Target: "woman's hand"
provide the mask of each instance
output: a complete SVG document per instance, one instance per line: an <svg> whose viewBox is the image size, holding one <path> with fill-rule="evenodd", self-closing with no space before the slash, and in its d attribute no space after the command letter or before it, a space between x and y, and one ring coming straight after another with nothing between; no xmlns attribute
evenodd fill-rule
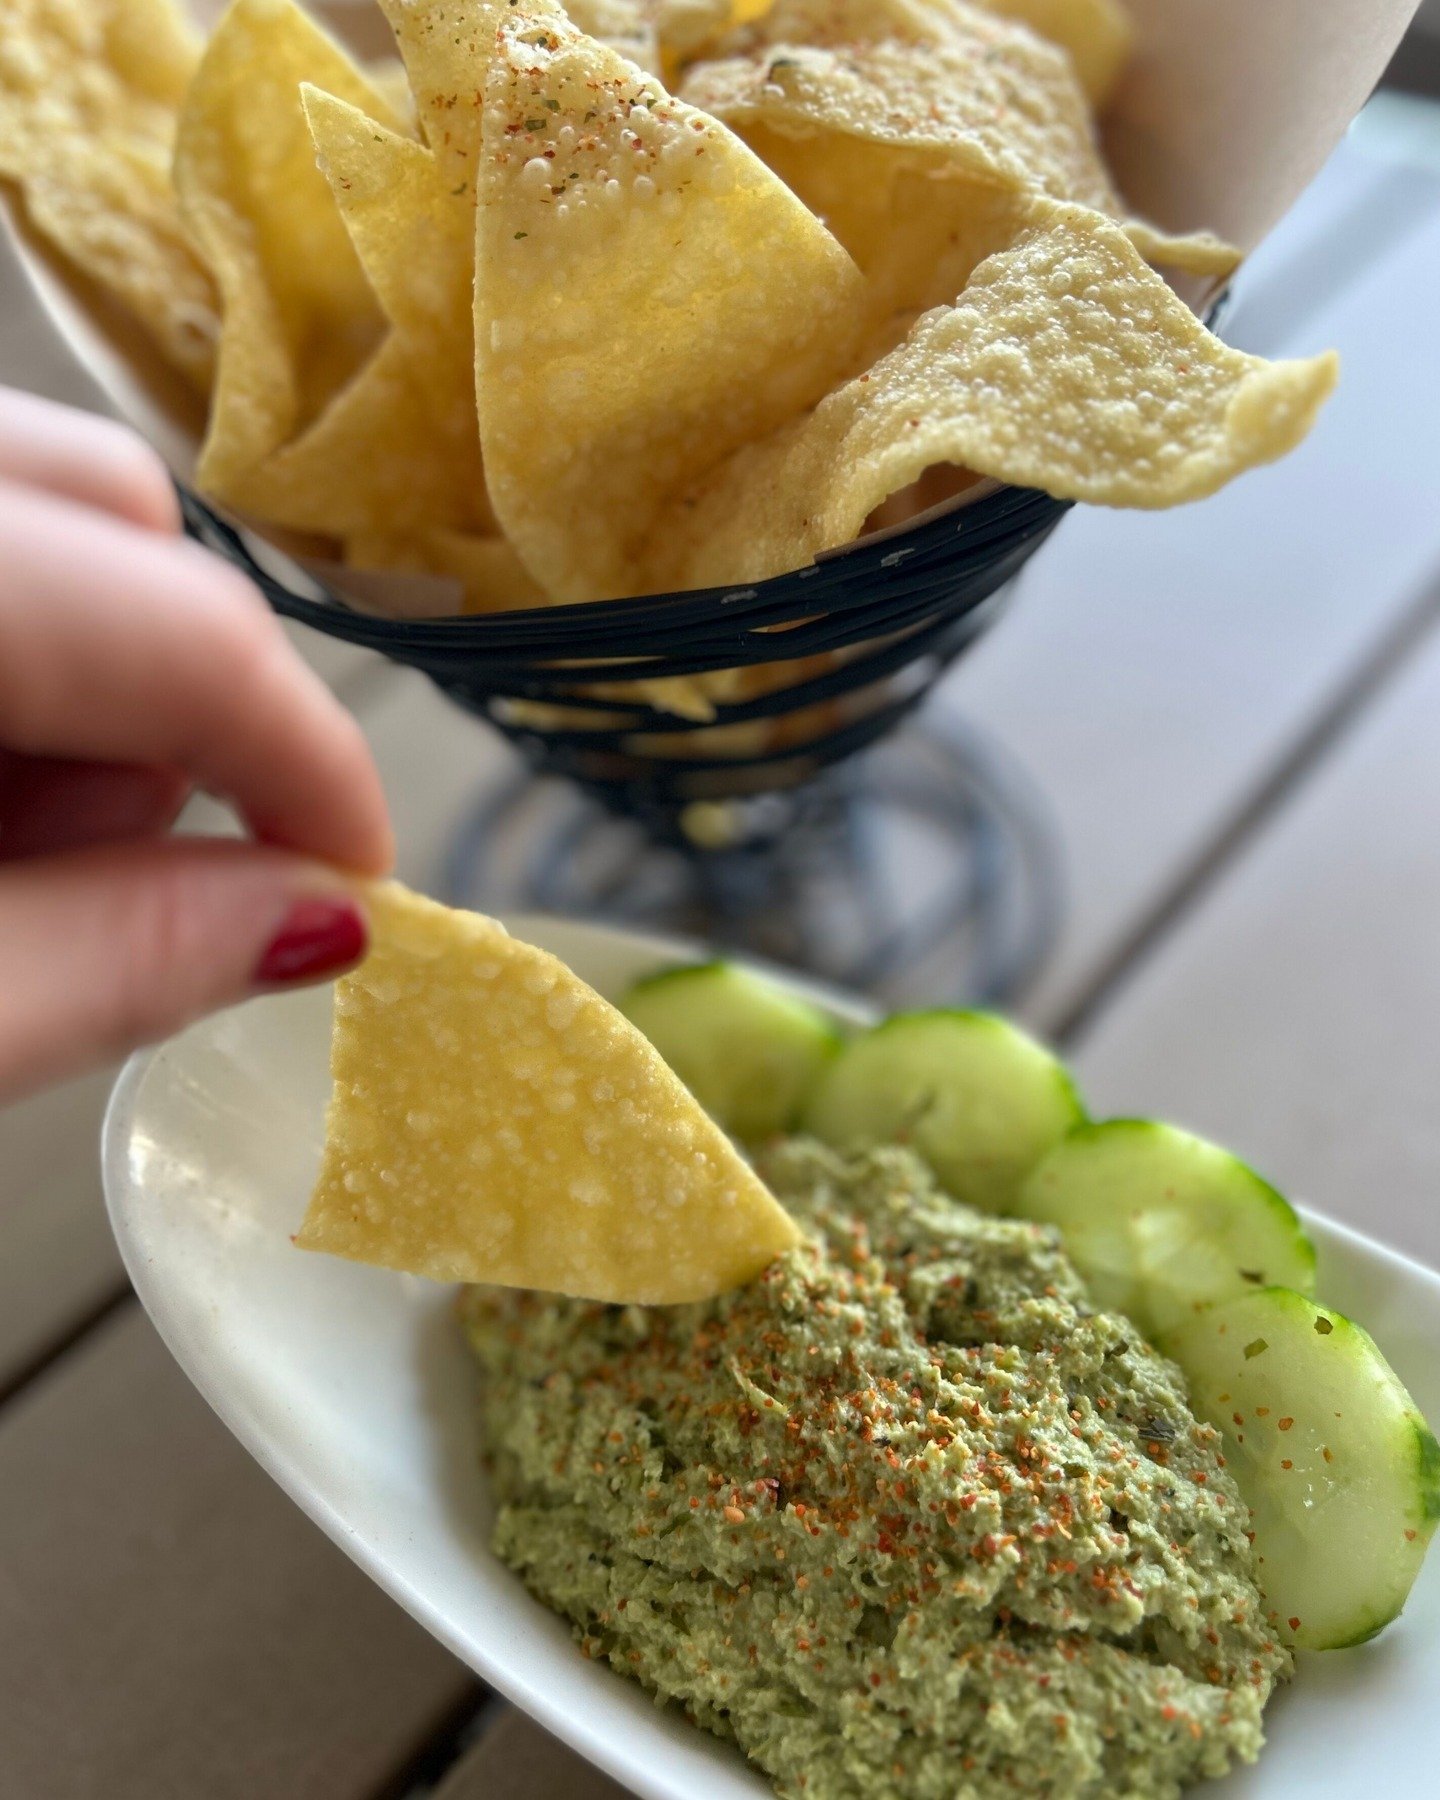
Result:
<svg viewBox="0 0 1440 1800"><path fill-rule="evenodd" d="M358 726L292 650L271 611L238 572L182 539L174 493L160 461L130 432L97 418L0 389L0 1099L173 1031L194 1016L271 985L328 976L356 961L366 945L363 913L340 870L377 875L389 866L393 847L379 779ZM192 786L226 799L246 822L252 841L215 841L166 835Z"/></svg>

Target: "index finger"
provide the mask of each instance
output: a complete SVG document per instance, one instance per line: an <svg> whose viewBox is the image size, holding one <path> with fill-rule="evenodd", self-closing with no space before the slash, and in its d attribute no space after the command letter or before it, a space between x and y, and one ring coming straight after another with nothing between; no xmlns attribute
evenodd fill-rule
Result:
<svg viewBox="0 0 1440 1800"><path fill-rule="evenodd" d="M131 430L113 421L31 394L0 387L0 478L44 489L106 511L149 529L173 533L179 530L180 516L174 488L159 456Z"/></svg>
<svg viewBox="0 0 1440 1800"><path fill-rule="evenodd" d="M379 778L358 725L290 647L272 613L239 573L200 549L45 493L0 482L0 743L31 754L178 767L202 787L234 803L258 839L366 873L381 873L390 866L394 846Z"/></svg>

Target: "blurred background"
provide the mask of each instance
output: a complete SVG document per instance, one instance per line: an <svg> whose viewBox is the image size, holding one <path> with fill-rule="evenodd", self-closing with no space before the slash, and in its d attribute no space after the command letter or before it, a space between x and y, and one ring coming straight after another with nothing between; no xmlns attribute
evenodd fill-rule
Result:
<svg viewBox="0 0 1440 1800"><path fill-rule="evenodd" d="M1440 763L1440 382L1434 320L1440 281L1440 0L1426 0L1377 97L1291 216L1243 272L1224 335L1270 357L1341 349L1341 390L1305 449L1198 507L1152 516L1075 511L1025 572L1011 609L931 701L926 730L990 759L1036 835L1008 853L1043 913L1044 961L1010 969L1014 1009L1074 1053L1096 1110L1159 1111L1225 1140L1310 1202L1435 1260L1440 1141L1433 1086L1440 1048L1440 854L1434 822ZM99 1202L96 1144L109 1070L0 1113L0 1796L29 1800L193 1800L193 1796L388 1800L434 1790L451 1800L573 1793L574 1769L490 1705L471 1678L347 1563L227 1437L171 1364L128 1295ZM531 795L509 750L417 676L296 628L295 641L363 721L385 776L400 833L402 875L423 888L502 891L527 852L477 819L500 804L521 836ZM96 403L8 262L0 264L0 380L87 406ZM954 869L921 818L888 826L868 858L890 906L943 899ZM873 977L878 991L939 999L978 979L975 943L938 933L927 951ZM224 827L218 809L200 804L190 826Z"/></svg>
<svg viewBox="0 0 1440 1800"><path fill-rule="evenodd" d="M1389 83L1423 93L1440 94L1440 0L1422 0L1414 24L1397 54L1387 77Z"/></svg>

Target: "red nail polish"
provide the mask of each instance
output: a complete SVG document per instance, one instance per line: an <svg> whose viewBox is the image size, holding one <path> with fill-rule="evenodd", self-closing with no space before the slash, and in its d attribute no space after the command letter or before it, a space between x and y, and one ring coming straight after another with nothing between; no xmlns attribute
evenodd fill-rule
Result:
<svg viewBox="0 0 1440 1800"><path fill-rule="evenodd" d="M351 966L363 956L368 944L368 929L364 915L356 901L344 896L315 896L294 902L256 968L254 979L256 986L273 986L318 979Z"/></svg>

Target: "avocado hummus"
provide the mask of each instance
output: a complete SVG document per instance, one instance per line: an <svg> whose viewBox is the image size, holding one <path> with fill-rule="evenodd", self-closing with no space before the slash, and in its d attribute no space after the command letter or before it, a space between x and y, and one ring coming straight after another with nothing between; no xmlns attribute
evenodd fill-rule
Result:
<svg viewBox="0 0 1440 1800"><path fill-rule="evenodd" d="M1258 1753L1263 1705L1290 1660L1265 1624L1242 1505L1212 1428L1194 1421L1178 1369L1151 1350L1122 1316L1096 1312L1049 1228L978 1214L945 1197L910 1153L891 1148L848 1159L798 1139L768 1152L760 1172L813 1237L744 1288L702 1305L642 1311L483 1288L465 1295L465 1324L484 1371L483 1430L499 1510L493 1547L541 1599L573 1620L581 1646L740 1745L788 1800L968 1800L1008 1793L1058 1797L1166 1796Z"/></svg>

